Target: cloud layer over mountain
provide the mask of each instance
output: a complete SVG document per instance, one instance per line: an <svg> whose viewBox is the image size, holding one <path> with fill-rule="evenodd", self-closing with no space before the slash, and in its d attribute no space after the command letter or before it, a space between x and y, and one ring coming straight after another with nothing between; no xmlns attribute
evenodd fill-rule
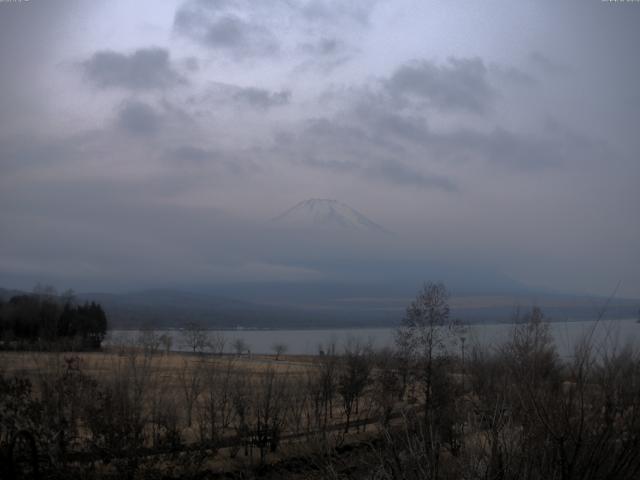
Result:
<svg viewBox="0 0 640 480"><path fill-rule="evenodd" d="M491 2L480 10L472 0L455 3L370 0L308 0L257 2L245 0L97 1L67 1L63 9L55 2L0 2L0 68L4 74L0 95L0 284L25 288L40 280L80 289L146 287L225 280L314 279L323 274L306 264L301 239L263 230L269 219L306 198L336 198L396 233L394 243L340 245L334 238L316 239L327 255L423 260L434 259L487 266L520 281L566 291L608 293L621 281L621 294L640 297L639 163L640 69L637 53L640 6L602 2Z"/></svg>

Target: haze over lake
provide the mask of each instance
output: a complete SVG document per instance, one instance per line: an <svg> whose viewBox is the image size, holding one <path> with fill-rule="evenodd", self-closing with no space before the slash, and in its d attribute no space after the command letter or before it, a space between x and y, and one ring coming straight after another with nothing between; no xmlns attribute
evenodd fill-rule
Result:
<svg viewBox="0 0 640 480"><path fill-rule="evenodd" d="M364 343L371 343L376 349L394 345L395 328L356 328L352 329L275 330L221 330L227 340L225 352L232 353L231 343L238 338L245 340L252 354L273 354L272 346L277 343L287 344L287 353L296 355L317 354L320 349L327 350L328 346L335 343L337 352L341 352L348 341L352 338ZM559 353L563 357L570 356L576 344L588 335L592 335L593 344L597 349L605 346L621 348L628 344L638 345L640 341L640 324L634 319L617 320L558 322L553 322L549 325ZM466 326L458 337L458 348L460 348L459 337L464 335L466 347L468 351L476 344L487 346L498 346L508 339L515 325L511 323ZM105 345L135 344L140 334L140 330L112 330L105 341ZM166 334L173 338L172 349L176 351L188 351L189 349L184 343L181 330L155 330L158 335Z"/></svg>

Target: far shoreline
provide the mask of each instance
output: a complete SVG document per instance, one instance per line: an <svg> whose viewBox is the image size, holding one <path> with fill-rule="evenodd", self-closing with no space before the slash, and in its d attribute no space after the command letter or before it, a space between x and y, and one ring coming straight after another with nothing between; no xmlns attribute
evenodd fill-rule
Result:
<svg viewBox="0 0 640 480"><path fill-rule="evenodd" d="M246 332L254 332L267 331L271 332L284 331L301 331L299 332L312 331L369 330L384 330L395 329L400 326L400 321L398 324L386 326L374 325L354 325L297 327L244 327L240 326L236 327L211 327L204 325L200 326L203 331ZM559 320L555 320L551 318L544 320L551 324L590 322L621 322L636 321L640 326L640 322L636 319L628 317L618 318L599 318L570 318ZM123 327L109 328L107 332L130 332L154 330L161 331L182 331L186 327L170 326L154 326L146 325L135 327ZM508 321L482 321L480 322L461 322L460 325L464 327L473 327L506 325L517 325L524 322Z"/></svg>

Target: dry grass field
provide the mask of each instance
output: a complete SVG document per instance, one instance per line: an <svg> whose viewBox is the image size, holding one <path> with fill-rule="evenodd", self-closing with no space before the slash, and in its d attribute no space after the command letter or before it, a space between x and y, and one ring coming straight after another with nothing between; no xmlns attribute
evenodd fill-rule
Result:
<svg viewBox="0 0 640 480"><path fill-rule="evenodd" d="M129 451L137 451L136 471L145 471L143 467L156 468L163 462L170 462L179 476L187 475L192 469L173 457L181 452L195 470L214 472L240 471L259 465L287 465L292 459L309 456L327 448L328 438L335 447L360 442L370 436L378 410L372 396L359 391L358 408L349 413L348 421L337 391L338 370L337 357L281 356L277 361L274 356L222 355L146 352L140 348L125 347L102 352L0 352L0 373L6 378L22 378L31 381L32 396L40 402L51 417L40 422L52 421L52 438L57 435L56 415L65 416L66 455L87 465L106 453L114 458L108 465L99 467L107 473L118 465ZM56 453L50 441L41 446L55 457ZM315 473L321 466L312 466Z"/></svg>
<svg viewBox="0 0 640 480"><path fill-rule="evenodd" d="M0 352L0 460L10 460L12 472L42 470L44 478L193 479L209 478L412 479L559 478L563 479L604 478L635 480L640 472L640 352L636 349L605 350L588 341L577 347L571 361L559 358L548 325L543 320L536 309L499 349L469 348L465 358L436 349L443 330L427 326L406 330L418 340L408 351L399 340L396 350L376 351L356 341L342 352L315 356L262 356L171 353L140 347L123 346L95 353L49 352Z"/></svg>
<svg viewBox="0 0 640 480"><path fill-rule="evenodd" d="M63 368L67 368L68 361L72 361L88 375L99 377L118 370L121 364L134 358L138 366L150 361L149 367L169 380L176 377L179 371L185 367L192 368L203 365L209 368L217 369L224 368L230 361L236 368L249 373L259 373L272 368L281 374L302 375L314 366L314 357L308 356L281 355L280 360L275 360L275 356L267 355L211 355L176 352L154 355L146 359L141 349L129 348L127 349L113 349L100 352L24 352L0 351L0 372L12 375L22 375L35 378L44 373L48 374Z"/></svg>

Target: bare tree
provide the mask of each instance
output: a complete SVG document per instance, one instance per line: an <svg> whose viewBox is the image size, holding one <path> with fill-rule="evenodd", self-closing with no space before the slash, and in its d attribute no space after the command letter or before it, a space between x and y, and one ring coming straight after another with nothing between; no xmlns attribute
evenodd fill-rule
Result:
<svg viewBox="0 0 640 480"><path fill-rule="evenodd" d="M324 421L324 410L323 405L324 389L322 383L322 375L319 369L307 369L305 377L305 381L302 388L306 393L308 400L304 405L304 414L306 421L306 429L307 435L317 431L322 431L326 425Z"/></svg>
<svg viewBox="0 0 640 480"><path fill-rule="evenodd" d="M319 376L319 384L321 391L321 404L323 411L323 416L322 427L324 431L328 423L328 419L333 418L333 402L337 387L338 365L339 358L336 352L336 346L335 341L331 340L324 348L320 348L321 354L319 358L320 373Z"/></svg>
<svg viewBox="0 0 640 480"><path fill-rule="evenodd" d="M194 352L192 353L202 352L208 344L208 336L206 331L199 323L191 322L186 324L182 332L184 344Z"/></svg>
<svg viewBox="0 0 640 480"><path fill-rule="evenodd" d="M260 378L252 397L253 424L252 429L253 443L258 446L260 453L260 461L264 461L267 451L275 452L278 447L282 430L284 429L286 417L285 412L286 385L285 376L280 376L270 367Z"/></svg>
<svg viewBox="0 0 640 480"><path fill-rule="evenodd" d="M239 448L241 444L245 447L245 456L249 455L252 446L251 441L251 429L250 425L252 414L252 387L247 376L242 374L234 376L234 380L231 392L231 400L233 407L233 426L236 432L236 436L238 441L237 446ZM236 456L238 450L234 448L229 452L232 458Z"/></svg>
<svg viewBox="0 0 640 480"><path fill-rule="evenodd" d="M353 413L358 413L359 401L364 391L370 380L372 364L371 360L370 349L364 348L359 342L351 340L346 347L338 379L338 392L342 398L342 403L345 420L345 427L344 432L348 433L350 427L350 423Z"/></svg>
<svg viewBox="0 0 640 480"><path fill-rule="evenodd" d="M304 420L308 417L308 410L310 398L310 393L303 379L296 376L291 378L289 381L288 390L288 402L286 411L287 417L288 415L287 423L294 433L298 434L301 432Z"/></svg>
<svg viewBox="0 0 640 480"><path fill-rule="evenodd" d="M173 338L169 335L165 333L165 334L160 335L159 339L160 343L163 348L165 354L167 355L170 353L173 342Z"/></svg>
<svg viewBox="0 0 640 480"><path fill-rule="evenodd" d="M234 350L238 356L242 355L242 354L249 349L248 344L242 338L238 338L233 341L232 346Z"/></svg>
<svg viewBox="0 0 640 480"><path fill-rule="evenodd" d="M204 364L200 361L195 362L195 364L191 364L188 360L184 360L178 376L185 402L185 409L187 421L187 426L191 427L192 423L193 411L194 406L202 392L203 386L203 376Z"/></svg>
<svg viewBox="0 0 640 480"><path fill-rule="evenodd" d="M445 368L447 344L453 338L455 323L450 319L449 294L443 283L426 283L415 299L408 307L396 336L397 345L408 353L413 362L416 377L421 387L422 399L424 403L422 433L427 442L428 459L432 477L437 478L440 464L440 454L443 434L443 430L449 430L447 424L450 419L443 415L445 409L450 403L450 383Z"/></svg>
<svg viewBox="0 0 640 480"><path fill-rule="evenodd" d="M224 353L225 345L226 347L227 340L223 332L219 331L214 331L209 337L209 341L208 345L211 350L214 354L221 355Z"/></svg>
<svg viewBox="0 0 640 480"><path fill-rule="evenodd" d="M199 405L199 412L200 438L212 442L215 448L231 424L233 413L232 392L234 377L236 373L233 358L229 356L227 361L221 366L217 363L208 366L203 373L204 380L202 396L203 400Z"/></svg>
<svg viewBox="0 0 640 480"><path fill-rule="evenodd" d="M274 352L276 355L276 361L278 361L280 356L286 353L288 349L287 345L283 343L278 342L273 344L271 348Z"/></svg>
<svg viewBox="0 0 640 480"><path fill-rule="evenodd" d="M147 327L142 329L139 334L136 343L143 349L144 353L152 355L157 352L161 344L161 340L155 331L151 328Z"/></svg>
<svg viewBox="0 0 640 480"><path fill-rule="evenodd" d="M428 405L432 392L432 379L436 360L444 358L449 341L453 338L457 324L451 320L448 302L449 295L444 285L440 283L426 283L415 299L408 307L400 328L396 333L396 342L400 350L413 360L417 370L418 378L422 383L426 402Z"/></svg>
<svg viewBox="0 0 640 480"><path fill-rule="evenodd" d="M106 378L102 378L91 396L87 396L85 422L89 435L89 444L103 454L105 458L119 458L115 465L118 472L126 478L134 478L140 463L140 457L130 452L136 452L148 442L150 429L145 428L152 419L148 407L150 398L154 396L153 386L156 378L153 374L153 365L154 357L149 355L139 357L134 353L127 355L113 359L113 374Z"/></svg>
<svg viewBox="0 0 640 480"><path fill-rule="evenodd" d="M68 305L72 305L75 303L76 299L76 295L73 289L67 289L61 293L60 296L61 301L63 305L68 304Z"/></svg>
<svg viewBox="0 0 640 480"><path fill-rule="evenodd" d="M397 401L402 398L402 391L405 387L403 383L402 373L400 372L398 356L392 350L385 349L376 353L374 362L376 374L374 376L374 386L372 390L372 396L381 417L381 422L383 427L388 427Z"/></svg>

